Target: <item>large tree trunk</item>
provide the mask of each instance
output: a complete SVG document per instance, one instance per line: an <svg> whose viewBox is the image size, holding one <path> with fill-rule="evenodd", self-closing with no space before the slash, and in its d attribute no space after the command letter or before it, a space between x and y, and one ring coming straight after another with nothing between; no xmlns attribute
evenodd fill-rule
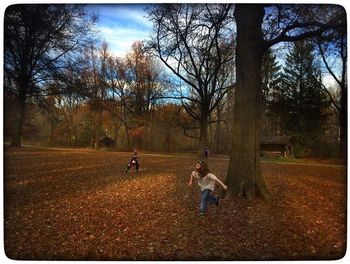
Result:
<svg viewBox="0 0 350 264"><path fill-rule="evenodd" d="M17 147L21 147L22 128L23 124L25 109L26 93L25 84L23 83L24 84L20 84L19 91L20 90L17 100L15 112L15 118L14 122L13 131L11 142L11 146Z"/></svg>
<svg viewBox="0 0 350 264"><path fill-rule="evenodd" d="M239 4L235 6L235 16L237 27L236 76L236 87L234 111L233 140L226 183L234 195L243 194L249 201L258 194L266 198L270 197L261 174L260 163L260 146L259 142L260 136L261 108L261 64L263 52L263 37L261 27L264 14L264 8L260 5Z"/></svg>

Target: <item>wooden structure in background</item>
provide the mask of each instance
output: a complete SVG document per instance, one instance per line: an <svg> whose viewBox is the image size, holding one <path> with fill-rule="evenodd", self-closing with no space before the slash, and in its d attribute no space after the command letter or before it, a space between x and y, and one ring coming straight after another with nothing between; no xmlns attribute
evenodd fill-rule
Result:
<svg viewBox="0 0 350 264"><path fill-rule="evenodd" d="M260 146L261 154L265 154L269 155L287 157L291 155L292 151L292 144L290 136L262 136L260 139Z"/></svg>
<svg viewBox="0 0 350 264"><path fill-rule="evenodd" d="M103 137L103 138L99 140L99 147L114 147L115 145L115 141L107 136Z"/></svg>

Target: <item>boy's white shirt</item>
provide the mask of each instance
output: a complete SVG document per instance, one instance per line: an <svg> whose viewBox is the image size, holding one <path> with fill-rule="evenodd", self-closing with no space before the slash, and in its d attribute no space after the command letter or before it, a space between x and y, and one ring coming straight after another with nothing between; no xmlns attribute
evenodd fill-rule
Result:
<svg viewBox="0 0 350 264"><path fill-rule="evenodd" d="M209 189L213 191L214 191L215 186L215 182L218 178L214 175L215 174L209 173L205 176L201 178L198 173L197 171L193 171L191 175L193 177L197 179L198 181L198 185L201 189L201 191L206 190L204 189Z"/></svg>

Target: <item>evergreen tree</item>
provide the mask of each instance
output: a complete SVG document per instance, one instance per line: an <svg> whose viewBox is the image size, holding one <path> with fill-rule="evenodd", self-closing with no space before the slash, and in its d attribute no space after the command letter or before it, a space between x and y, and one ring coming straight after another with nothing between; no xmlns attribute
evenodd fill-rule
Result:
<svg viewBox="0 0 350 264"><path fill-rule="evenodd" d="M271 105L271 111L279 114L284 127L285 133L292 136L295 146L296 155L311 154L310 150L317 155L320 146L323 133L323 125L327 116L327 110L329 107L329 101L326 94L322 88L320 83L321 75L320 67L315 59L313 46L310 42L304 41L294 42L291 50L287 53L285 65L283 71L281 84L277 98Z"/></svg>
<svg viewBox="0 0 350 264"><path fill-rule="evenodd" d="M262 62L262 124L262 135L277 135L281 134L279 120L278 115L270 110L270 105L273 101L276 95L276 91L281 82L281 67L277 61L277 55L273 52L270 48L264 55Z"/></svg>

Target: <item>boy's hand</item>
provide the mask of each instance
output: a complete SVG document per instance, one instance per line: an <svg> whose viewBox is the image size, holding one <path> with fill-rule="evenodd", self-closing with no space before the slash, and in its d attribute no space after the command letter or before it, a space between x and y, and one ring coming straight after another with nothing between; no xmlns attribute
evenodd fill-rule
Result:
<svg viewBox="0 0 350 264"><path fill-rule="evenodd" d="M192 187L192 181L187 184L189 185L187 186Z"/></svg>
<svg viewBox="0 0 350 264"><path fill-rule="evenodd" d="M228 187L225 185L223 185L223 189L226 190L227 190Z"/></svg>

